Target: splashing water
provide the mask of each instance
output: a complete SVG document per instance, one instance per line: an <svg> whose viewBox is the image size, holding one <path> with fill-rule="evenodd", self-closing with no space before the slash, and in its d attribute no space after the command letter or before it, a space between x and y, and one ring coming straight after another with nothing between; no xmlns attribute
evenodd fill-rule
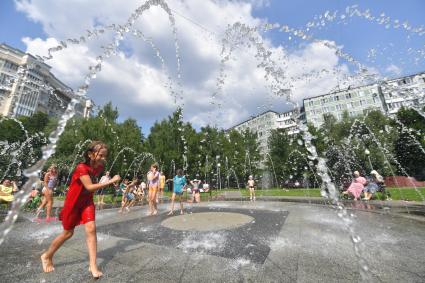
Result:
<svg viewBox="0 0 425 283"><path fill-rule="evenodd" d="M0 226L0 245L2 244L6 236L11 230L18 217L20 207L24 204L32 188L32 184L36 182L41 169L49 157L53 155L55 151L57 141L64 130L67 122L75 115L75 107L80 101L79 99L85 96L90 86L91 80L95 78L97 73L101 71L101 66L105 57L107 58L116 53L116 49L124 38L124 34L129 32L131 28L138 18L147 10L153 6L157 6L163 9L167 14L171 24L174 38L176 53L178 78L181 78L179 47L177 40L177 32L174 18L167 4L161 0L149 0L134 11L127 21L125 25L118 28L113 42L104 48L103 55L98 56L96 65L89 67L90 72L86 75L84 84L79 87L76 93L76 97L71 100L61 118L55 131L52 132L49 137L50 144L43 148L42 159L29 168L24 171L25 176L29 178L21 190L15 195L15 199L7 216L4 221ZM62 48L66 46L61 42Z"/></svg>

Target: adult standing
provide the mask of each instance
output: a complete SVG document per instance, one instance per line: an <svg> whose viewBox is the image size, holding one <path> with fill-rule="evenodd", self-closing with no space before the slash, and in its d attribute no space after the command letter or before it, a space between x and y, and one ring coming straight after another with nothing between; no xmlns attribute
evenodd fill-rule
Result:
<svg viewBox="0 0 425 283"><path fill-rule="evenodd" d="M156 196L158 191L159 185L159 180L160 174L158 171L158 165L156 164L152 164L150 168L150 170L147 174L148 184L149 193L148 195L149 207L150 211L149 215L156 215L157 213L157 209Z"/></svg>
<svg viewBox="0 0 425 283"><path fill-rule="evenodd" d="M42 202L40 206L37 210L37 219L39 215L42 212L44 207L46 207L46 222L48 222L53 219L50 217L53 204L53 197L54 191L56 187L58 178L57 166L53 164L49 168L47 172L44 177L44 186L42 191L43 197L44 195Z"/></svg>

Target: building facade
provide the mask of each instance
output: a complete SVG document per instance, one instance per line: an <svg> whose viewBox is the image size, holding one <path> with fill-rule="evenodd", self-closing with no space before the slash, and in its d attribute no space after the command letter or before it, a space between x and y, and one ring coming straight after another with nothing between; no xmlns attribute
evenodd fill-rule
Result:
<svg viewBox="0 0 425 283"><path fill-rule="evenodd" d="M21 116L30 116L36 112L43 112L54 117L58 117L63 114L72 98L75 97L72 90L58 79L50 72L51 67L35 57L5 44L0 44L0 115L12 117ZM85 102L81 102L84 104L76 106L76 116L84 112Z"/></svg>
<svg viewBox="0 0 425 283"><path fill-rule="evenodd" d="M259 146L260 154L265 157L269 150L268 141L272 130L277 129L282 129L286 130L289 135L300 133L298 127L294 117L298 117L300 111L299 109L281 113L270 110L260 114L245 121L229 129L234 129L240 132L244 132L248 130L253 133L257 133L257 141L259 142Z"/></svg>
<svg viewBox="0 0 425 283"><path fill-rule="evenodd" d="M352 117L364 114L371 110L378 110L389 115L394 115L402 107L417 107L421 108L425 106L425 72L413 75L384 81L374 84L347 89L318 96L304 99L303 103L305 111L306 121L318 127L323 124L326 114L331 114L340 121L345 111Z"/></svg>
<svg viewBox="0 0 425 283"><path fill-rule="evenodd" d="M384 97L385 102L388 114L393 115L402 107L421 107L425 106L425 72L417 74L394 79L386 81L381 84L381 90Z"/></svg>
<svg viewBox="0 0 425 283"><path fill-rule="evenodd" d="M377 84L370 85L347 89L323 95L304 99L304 105L306 121L318 127L324 123L325 115L328 114L332 114L337 120L341 120L345 111L347 111L350 116L355 116L364 114L370 110L379 110L385 112L385 107L384 98L380 90L380 86Z"/></svg>
<svg viewBox="0 0 425 283"><path fill-rule="evenodd" d="M264 154L268 152L268 139L271 133L271 130L276 128L276 121L279 113L272 111L267 111L262 113L243 122L231 128L236 130L241 133L247 130L253 133L257 133L257 140L259 144L259 149L261 154Z"/></svg>

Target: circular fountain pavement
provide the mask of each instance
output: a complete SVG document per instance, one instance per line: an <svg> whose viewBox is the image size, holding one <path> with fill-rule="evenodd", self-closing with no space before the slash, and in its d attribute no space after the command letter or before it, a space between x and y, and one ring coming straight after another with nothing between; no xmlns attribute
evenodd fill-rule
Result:
<svg viewBox="0 0 425 283"><path fill-rule="evenodd" d="M219 212L200 212L198 213L186 214L169 218L163 221L161 225L170 229L178 230L195 231L214 231L226 229L231 229L239 227L251 222L255 219L254 218L244 214L239 213Z"/></svg>

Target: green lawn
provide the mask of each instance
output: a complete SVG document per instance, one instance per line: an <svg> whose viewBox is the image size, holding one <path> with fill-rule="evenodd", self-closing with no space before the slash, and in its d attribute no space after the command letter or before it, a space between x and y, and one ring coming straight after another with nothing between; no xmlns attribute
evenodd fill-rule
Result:
<svg viewBox="0 0 425 283"><path fill-rule="evenodd" d="M291 189L287 190L279 189L272 189L268 190L256 190L256 196L296 196L305 197L303 196L310 197L320 197L320 189ZM413 188L390 188L389 190L391 194L391 198L394 200L422 201L424 201L423 197L425 197L425 188L417 188L417 191ZM249 192L247 190L243 190L242 193L244 195L249 195ZM376 198L381 200L381 194L377 192ZM422 197L419 195L418 190L422 195Z"/></svg>
<svg viewBox="0 0 425 283"><path fill-rule="evenodd" d="M284 196L293 197L321 197L320 189L279 189L276 188L272 189L256 189L256 196L273 196L286 197ZM391 198L394 200L423 201L417 190L425 197L425 188L419 188L416 190L413 188L404 188L400 189L396 188L390 188ZM243 196L249 196L249 191L246 189L225 189L221 190L213 190L211 194L213 198L218 195L223 194L227 191L240 191ZM107 204L112 202L112 194L106 194L104 200ZM201 200L205 201L209 199L210 195L209 193L201 193ZM171 197L171 192L164 192L164 196ZM190 198L190 195L185 194L183 195L184 199ZM381 196L380 193L377 193L376 198L380 200ZM61 196L59 197L55 197L55 199L62 200L65 198ZM117 202L121 202L121 197L117 197ZM97 196L95 196L95 203L97 200Z"/></svg>

